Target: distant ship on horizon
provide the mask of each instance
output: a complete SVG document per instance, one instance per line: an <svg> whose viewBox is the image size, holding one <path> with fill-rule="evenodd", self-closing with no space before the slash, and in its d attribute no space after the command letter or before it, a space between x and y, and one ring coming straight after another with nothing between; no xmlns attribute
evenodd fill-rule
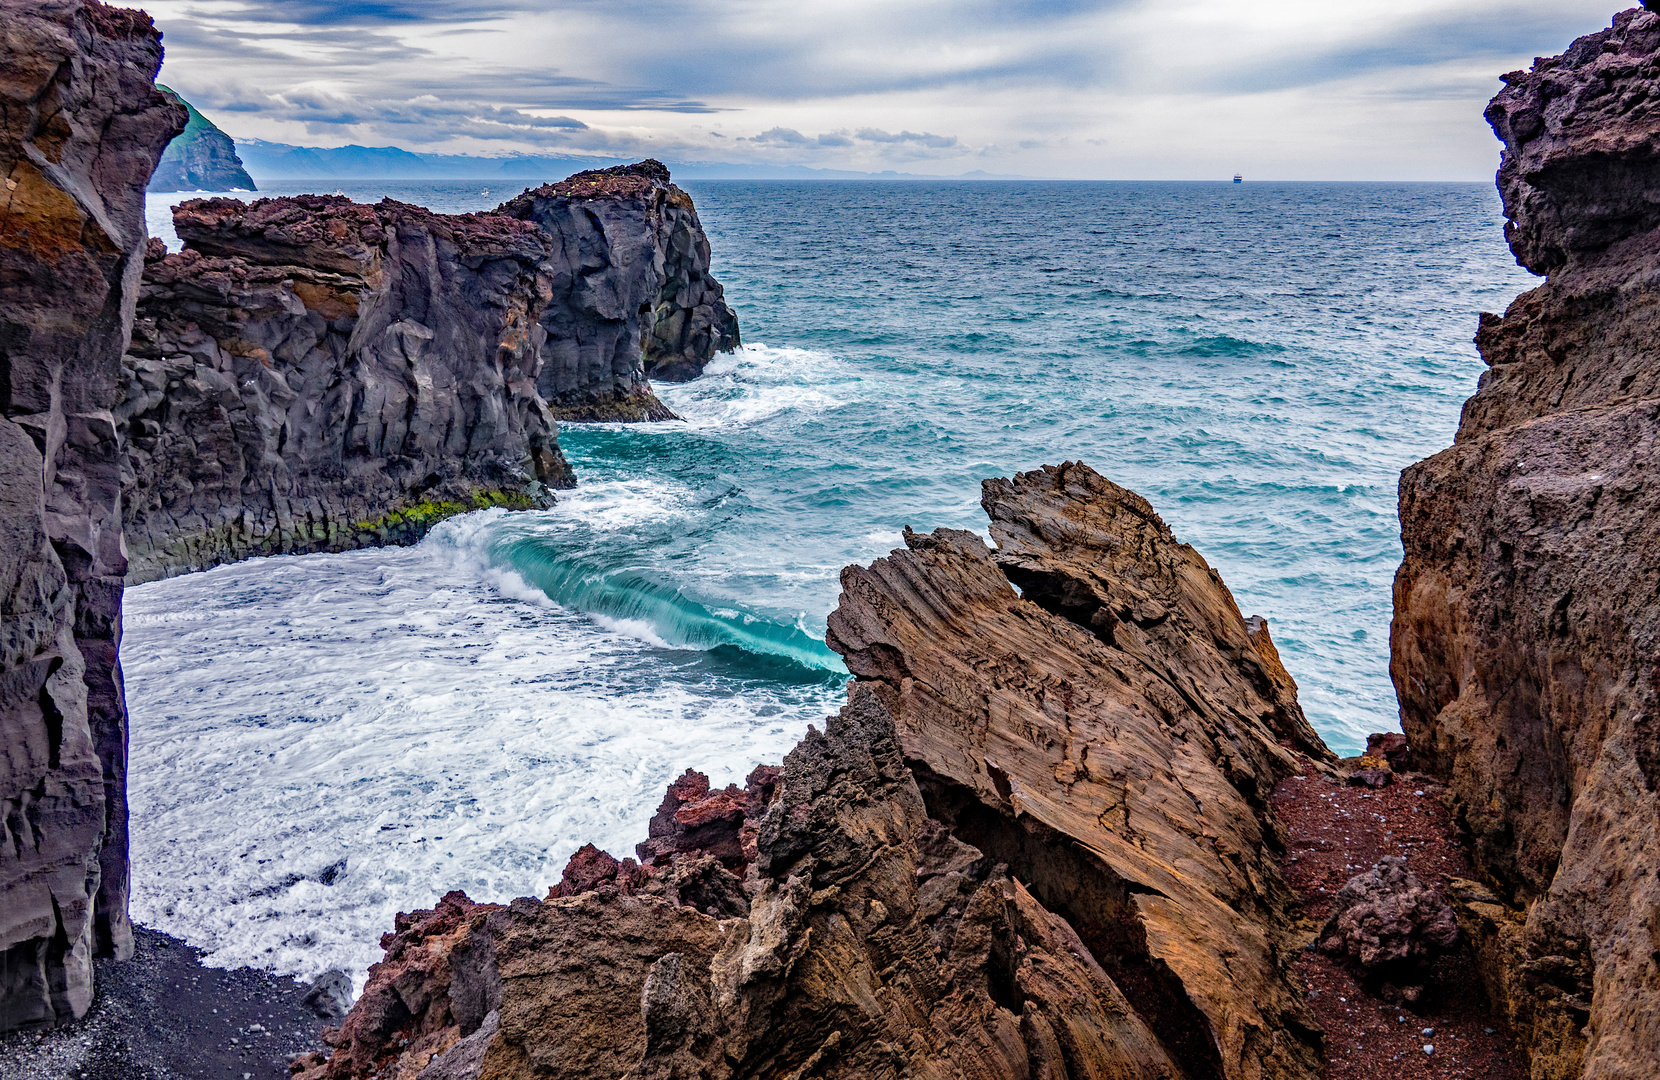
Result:
<svg viewBox="0 0 1660 1080"><path fill-rule="evenodd" d="M1232 182L1238 184L1243 182L1242 174L1237 173L1233 175Z"/></svg>

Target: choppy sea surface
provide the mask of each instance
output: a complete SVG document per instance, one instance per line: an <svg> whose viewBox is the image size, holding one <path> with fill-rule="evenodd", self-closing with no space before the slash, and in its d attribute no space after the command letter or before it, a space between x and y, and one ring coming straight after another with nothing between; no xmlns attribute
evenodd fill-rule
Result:
<svg viewBox="0 0 1660 1080"><path fill-rule="evenodd" d="M1313 725L1343 754L1397 723L1387 664L1391 579L1400 557L1394 493L1400 468L1447 445L1482 366L1470 342L1478 310L1500 310L1533 280L1508 256L1497 197L1488 185L1366 184L722 182L690 184L747 345L689 384L657 388L683 423L565 426L560 439L582 483L546 513L483 512L446 522L416 548L259 560L129 589L123 658L131 717L133 915L209 950L211 960L313 976L334 966L362 976L393 916L459 887L481 901L541 894L582 842L628 854L673 776L692 766L722 785L781 755L842 700L845 671L821 641L842 568L897 547L902 526L984 529L979 480L1076 458L1143 494L1221 573L1246 613L1266 615ZM449 212L490 208L517 192L496 182L330 182L262 191L341 190L362 201L391 196ZM172 241L167 205L186 196L152 196L151 231Z"/></svg>

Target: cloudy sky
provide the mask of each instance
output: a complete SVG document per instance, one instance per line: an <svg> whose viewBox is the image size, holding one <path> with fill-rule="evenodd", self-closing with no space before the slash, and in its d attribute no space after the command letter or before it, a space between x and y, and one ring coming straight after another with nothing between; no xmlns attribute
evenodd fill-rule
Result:
<svg viewBox="0 0 1660 1080"><path fill-rule="evenodd" d="M235 136L318 146L389 145L436 153L560 153L956 174L973 170L1075 178L1216 178L1238 171L1260 179L1488 179L1496 166L1497 144L1480 117L1500 75L1606 25L1619 4L1597 0L879 0L217 0L145 0L165 36L164 80Z"/></svg>

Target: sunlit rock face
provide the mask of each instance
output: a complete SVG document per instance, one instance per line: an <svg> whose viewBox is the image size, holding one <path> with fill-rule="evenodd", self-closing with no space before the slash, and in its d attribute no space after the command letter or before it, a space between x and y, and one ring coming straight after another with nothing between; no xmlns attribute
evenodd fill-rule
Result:
<svg viewBox="0 0 1660 1080"><path fill-rule="evenodd" d="M1660 15L1634 9L1617 15L1610 29L1579 39L1565 53L1511 74L1485 114L1505 146L1498 179L1516 259L1548 280L1512 303L1503 317L1483 314L1476 342L1489 368L1465 408L1454 446L1404 471L1399 496L1405 559L1396 580L1391 669L1415 758L1451 783L1480 868L1505 893L1464 912L1489 989L1523 1039L1535 1078L1645 1076L1660 1055L1660 756L1660 483L1660 284Z"/></svg>
<svg viewBox="0 0 1660 1080"><path fill-rule="evenodd" d="M158 35L147 15L78 0L0 1L0 484L0 1030L57 1024L83 1014L91 1003L93 953L131 954L132 939L127 917L125 714L117 656L124 556L115 410L120 400L120 360L130 333L145 248L144 189L166 144L185 124L185 110L152 85L163 56Z"/></svg>
<svg viewBox="0 0 1660 1080"><path fill-rule="evenodd" d="M1304 754L1327 760L1260 620L1245 621L1219 577L1192 548L1179 543L1145 501L1075 462L984 485L996 550L968 532L906 533L906 547L867 567L848 567L827 638L854 674L847 705L772 768L719 792L694 773L672 785L635 860L584 848L545 899L476 906L456 892L432 910L401 916L329 1058L305 1062L304 1077L716 1077L1235 1078L1320 1076L1322 1040L1288 970L1295 902L1277 871L1278 828L1265 799Z"/></svg>

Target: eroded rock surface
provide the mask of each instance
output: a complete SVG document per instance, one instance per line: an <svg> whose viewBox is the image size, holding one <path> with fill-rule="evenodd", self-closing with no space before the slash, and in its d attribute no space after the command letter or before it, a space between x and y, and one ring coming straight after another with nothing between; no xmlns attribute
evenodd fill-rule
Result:
<svg viewBox="0 0 1660 1080"><path fill-rule="evenodd" d="M116 425L121 357L130 331L145 241L144 189L163 147L185 124L185 111L152 86L163 52L146 15L78 0L0 0L0 515L0 1010L0 1030L56 1024L84 1013L91 1002L93 952L130 955L133 941L126 915L125 713L118 660L123 572Z"/></svg>
<svg viewBox="0 0 1660 1080"><path fill-rule="evenodd" d="M1391 667L1416 765L1447 779L1491 892L1459 901L1491 992L1520 1032L1535 1078L1650 1076L1660 1052L1660 776L1660 483L1660 32L1660 16L1634 9L1526 72L1512 72L1486 114L1505 146L1498 180L1516 258L1548 281L1514 301L1503 317L1483 314L1476 341L1489 368L1464 411L1455 446L1404 471L1399 495L1405 558L1396 580Z"/></svg>
<svg viewBox="0 0 1660 1080"><path fill-rule="evenodd" d="M1457 919L1447 899L1412 873L1403 856L1385 856L1375 867L1352 878L1338 893L1332 904L1332 913L1319 936L1319 949L1354 966L1360 974L1369 978L1392 977L1396 982L1421 983L1422 976L1412 977L1436 957L1455 948L1459 940Z"/></svg>
<svg viewBox="0 0 1660 1080"><path fill-rule="evenodd" d="M661 163L651 159L636 164L578 173L559 183L527 191L495 211L538 224L550 236L554 253L548 265L551 295L539 319L546 335L539 388L560 420L653 420L673 417L651 393L648 380L681 381L696 377L716 352L734 350L740 342L736 316L725 303L723 287L710 274L710 248L690 196L670 182L670 173Z"/></svg>
<svg viewBox="0 0 1660 1080"><path fill-rule="evenodd" d="M1321 1039L1287 971L1286 938L1295 907L1271 856L1279 841L1265 798L1298 761L1282 742L1330 759L1305 722L1261 622L1243 620L1220 580L1141 500L1076 463L986 485L999 550L965 532L906 533L907 549L848 571L829 637L855 674L846 707L772 769L719 792L693 772L672 784L637 861L584 848L546 899L467 915L467 940L423 955L422 972L450 972L446 1001L424 991L440 975L400 976L383 964L371 983L396 991L408 1016L396 1031L377 1019L397 1010L359 1002L328 1062L310 1062L307 1077L683 1077L1288 1078L1319 1076ZM387 963L418 954L391 938ZM399 923L399 933L439 916L422 912Z"/></svg>
<svg viewBox="0 0 1660 1080"><path fill-rule="evenodd" d="M486 505L533 506L550 502L549 490L575 483L558 446L556 425L536 388L544 333L536 318L549 293L547 238L535 226L501 215L443 215L389 200L370 206L336 196L302 196L253 202L222 199L189 201L175 208L175 228L187 247L174 255L151 251L129 356L123 362L126 398L116 411L127 459L123 497L131 583L257 555L336 550L417 539L442 516Z"/></svg>

